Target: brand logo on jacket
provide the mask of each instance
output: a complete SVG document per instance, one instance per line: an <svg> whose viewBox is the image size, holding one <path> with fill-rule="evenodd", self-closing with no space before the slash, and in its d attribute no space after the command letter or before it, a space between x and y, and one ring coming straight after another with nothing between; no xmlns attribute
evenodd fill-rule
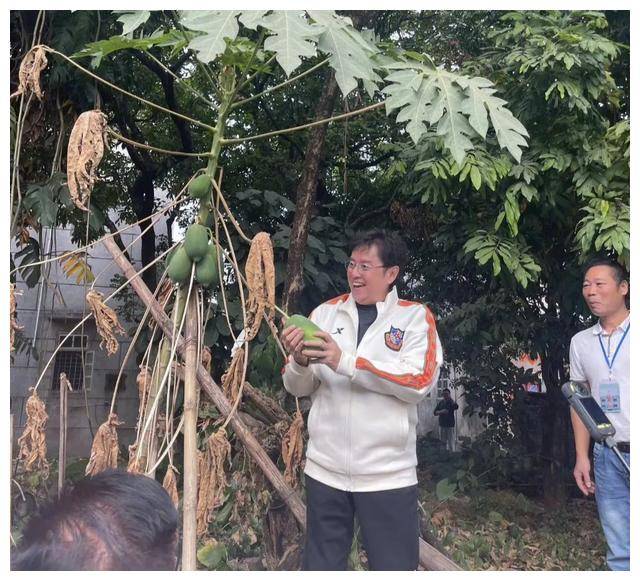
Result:
<svg viewBox="0 0 640 581"><path fill-rule="evenodd" d="M399 351L401 348L403 343L404 331L398 328L391 326L389 331L384 334L385 344L388 348L394 351Z"/></svg>

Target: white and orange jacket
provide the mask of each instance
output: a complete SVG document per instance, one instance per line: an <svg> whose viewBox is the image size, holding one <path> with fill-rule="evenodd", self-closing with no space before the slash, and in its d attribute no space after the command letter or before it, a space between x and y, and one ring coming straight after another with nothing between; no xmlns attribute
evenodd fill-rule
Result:
<svg viewBox="0 0 640 581"><path fill-rule="evenodd" d="M422 304L399 299L394 286L383 302L377 303L378 315L356 348L358 323L357 307L351 294L345 294L320 305L312 312L310 319L325 331L329 332L343 351L336 373L325 364L298 365L290 355L283 371L284 386L293 396L311 396L312 404L308 418L309 440L306 455L305 474L337 489L358 492L387 490L416 484L416 440L417 404L437 382L443 360L442 349L432 313Z"/></svg>

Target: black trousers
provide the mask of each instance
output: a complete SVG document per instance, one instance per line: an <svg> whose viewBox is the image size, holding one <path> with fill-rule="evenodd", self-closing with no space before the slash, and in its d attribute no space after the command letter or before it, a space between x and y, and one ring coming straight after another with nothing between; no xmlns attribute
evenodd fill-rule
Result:
<svg viewBox="0 0 640 581"><path fill-rule="evenodd" d="M346 570L354 531L354 515L358 520L370 570L416 570L418 566L419 548L419 527L417 493L417 485L396 489L372 492L348 492L333 488L305 475L307 502L307 533L303 561L303 570Z"/></svg>

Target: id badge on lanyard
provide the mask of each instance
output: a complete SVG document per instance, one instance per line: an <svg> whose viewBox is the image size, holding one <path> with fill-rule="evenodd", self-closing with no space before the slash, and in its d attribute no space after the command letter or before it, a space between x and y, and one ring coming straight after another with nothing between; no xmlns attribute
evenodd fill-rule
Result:
<svg viewBox="0 0 640 581"><path fill-rule="evenodd" d="M601 335L598 336L602 352L609 371L609 377L608 381L602 381L599 385L599 392L600 406L605 413L618 413L621 411L620 402L620 387L618 382L613 378L613 367L615 360L626 337L630 327L629 323L616 349L612 359L610 361L603 344Z"/></svg>

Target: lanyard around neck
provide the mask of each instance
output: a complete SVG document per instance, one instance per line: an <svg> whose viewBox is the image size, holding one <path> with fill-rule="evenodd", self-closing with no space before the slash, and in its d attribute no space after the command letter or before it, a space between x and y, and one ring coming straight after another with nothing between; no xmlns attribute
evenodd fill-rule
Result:
<svg viewBox="0 0 640 581"><path fill-rule="evenodd" d="M610 361L604 347L601 334L598 335L599 343L606 363L610 372L611 372L613 365L623 343L627 335L630 328L630 323L629 323L615 351L612 359Z"/></svg>

